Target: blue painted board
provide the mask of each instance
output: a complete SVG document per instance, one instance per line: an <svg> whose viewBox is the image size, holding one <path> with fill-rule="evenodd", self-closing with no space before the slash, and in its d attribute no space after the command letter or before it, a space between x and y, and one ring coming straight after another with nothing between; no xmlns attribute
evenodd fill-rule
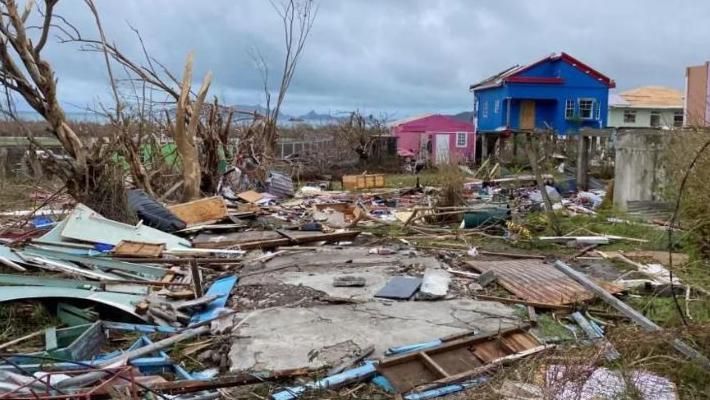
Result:
<svg viewBox="0 0 710 400"><path fill-rule="evenodd" d="M213 319L218 316L218 310L226 305L232 289L238 281L238 276L232 275L218 279L213 283L205 294L207 296L219 296L210 303L209 303L205 310L194 314L191 319L191 324L195 324Z"/></svg>

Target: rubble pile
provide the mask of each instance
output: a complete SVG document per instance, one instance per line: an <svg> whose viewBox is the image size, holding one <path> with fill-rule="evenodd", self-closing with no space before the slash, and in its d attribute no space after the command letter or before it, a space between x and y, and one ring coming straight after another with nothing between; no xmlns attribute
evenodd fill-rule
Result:
<svg viewBox="0 0 710 400"><path fill-rule="evenodd" d="M268 382L281 385L269 395L274 399L294 399L314 390L356 390L368 384L384 394L412 400L439 397L488 384L501 367L555 352L568 341L598 349L599 359L614 360L621 357L604 333L618 318L629 319L650 331L661 329L613 296L639 286L683 287L683 283L670 277L662 262L642 263L632 254L599 251L597 245L640 239L583 232L583 236L539 236L535 240L581 247L575 257L562 259L549 254L488 251L473 245L470 234L481 234L508 241L533 239L530 233L514 217L542 209L543 199L529 175L482 180L468 178L464 188L465 205L439 209L436 205L437 187L378 189L378 178L352 180L359 190L333 191L316 182L295 190L289 178L274 174L269 187L249 191L236 170L225 175L218 196L166 206L137 191L129 203L141 221L133 226L108 219L80 203L55 213L31 213L26 225L2 231L0 250L0 304L41 302L55 318L51 326L0 342L0 399L108 396L120 392L132 398L167 396L174 399L221 398L224 389ZM546 187L558 213L595 214L605 194L601 191L565 193L552 184ZM588 276L567 265L578 257L621 260L634 267L636 274L608 277ZM535 398L568 398L575 388L566 385L549 397L548 386L506 381L500 393L523 391ZM580 388L585 393L597 393L600 376L616 379L618 372L596 366L597 360L588 360L586 367L594 373ZM573 335L569 338L547 336L537 323L550 312ZM549 384L559 381L562 371L580 367L561 364L539 365ZM666 398L676 398L672 381L641 371L639 376L656 383ZM686 344L676 347L688 357L704 358ZM442 247L425 242L431 237L455 239ZM614 310L589 307L599 297ZM374 235L383 226L400 234Z"/></svg>

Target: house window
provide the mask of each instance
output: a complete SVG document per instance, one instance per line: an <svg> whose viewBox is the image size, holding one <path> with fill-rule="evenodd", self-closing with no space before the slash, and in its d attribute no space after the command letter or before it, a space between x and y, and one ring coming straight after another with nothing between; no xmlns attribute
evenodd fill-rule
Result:
<svg viewBox="0 0 710 400"><path fill-rule="evenodd" d="M676 127L682 127L683 125L684 119L684 115L683 111L676 111L675 113L674 111L673 122L673 126Z"/></svg>
<svg viewBox="0 0 710 400"><path fill-rule="evenodd" d="M593 119L593 113L595 101L594 99L579 99L579 114L580 118L584 119L589 120Z"/></svg>
<svg viewBox="0 0 710 400"><path fill-rule="evenodd" d="M481 112L482 118L487 118L488 116L488 101L484 101L481 107Z"/></svg>
<svg viewBox="0 0 710 400"><path fill-rule="evenodd" d="M625 124L626 123L635 123L636 121L636 111L634 110L624 110L623 118Z"/></svg>
<svg viewBox="0 0 710 400"><path fill-rule="evenodd" d="M660 127L661 123L661 113L657 111L652 111L650 115L650 126L655 128L656 127Z"/></svg>
<svg viewBox="0 0 710 400"><path fill-rule="evenodd" d="M568 119L573 119L575 115L575 104L574 100L568 99L565 104L565 118Z"/></svg>
<svg viewBox="0 0 710 400"><path fill-rule="evenodd" d="M595 102L594 115L595 115L594 119L598 121L601 120L601 104L597 102Z"/></svg>
<svg viewBox="0 0 710 400"><path fill-rule="evenodd" d="M500 112L501 103L500 100L495 100L494 105L494 114L499 114Z"/></svg>
<svg viewBox="0 0 710 400"><path fill-rule="evenodd" d="M467 138L468 136L466 132L457 132L456 141L456 147L463 148L467 147Z"/></svg>

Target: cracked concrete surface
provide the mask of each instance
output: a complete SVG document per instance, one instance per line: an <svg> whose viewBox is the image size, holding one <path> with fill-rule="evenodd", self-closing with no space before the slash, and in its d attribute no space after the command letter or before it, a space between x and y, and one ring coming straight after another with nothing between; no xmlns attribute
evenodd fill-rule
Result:
<svg viewBox="0 0 710 400"><path fill-rule="evenodd" d="M387 348L428 341L474 329L478 331L493 331L515 325L519 322L513 314L513 309L500 303L462 299L458 300L431 302L395 302L389 303L377 301L354 305L330 305L305 308L278 308L255 311L237 330L230 354L232 370L274 370L307 367L314 368L334 364L354 351L372 345L376 346L374 356L381 356ZM244 318L250 313L242 313L237 318Z"/></svg>
<svg viewBox="0 0 710 400"><path fill-rule="evenodd" d="M334 250L326 248L318 251L306 251L282 257L277 257L269 261L263 266L263 270L286 267L273 272L257 273L258 269L246 271L253 274L241 279L239 285L246 285L275 283L307 286L324 292L333 297L350 298L360 300L371 300L376 292L383 288L392 276L401 275L401 268L414 265L423 272L425 268L441 269L441 264L436 258L428 256L409 256L406 252L390 255L369 254L369 248L361 247L354 247ZM333 287L333 278L344 275L359 276L365 278L367 284L363 287Z"/></svg>

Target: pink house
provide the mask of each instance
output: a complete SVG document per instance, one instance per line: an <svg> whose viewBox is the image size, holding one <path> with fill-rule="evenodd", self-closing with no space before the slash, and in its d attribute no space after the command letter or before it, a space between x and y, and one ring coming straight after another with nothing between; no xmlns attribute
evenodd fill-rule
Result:
<svg viewBox="0 0 710 400"><path fill-rule="evenodd" d="M437 114L428 114L408 118L396 121L390 124L392 134L397 137L398 155L413 157L419 160L430 160L435 164L446 163L450 161L462 162L473 158L475 154L476 136L473 124L455 118Z"/></svg>

